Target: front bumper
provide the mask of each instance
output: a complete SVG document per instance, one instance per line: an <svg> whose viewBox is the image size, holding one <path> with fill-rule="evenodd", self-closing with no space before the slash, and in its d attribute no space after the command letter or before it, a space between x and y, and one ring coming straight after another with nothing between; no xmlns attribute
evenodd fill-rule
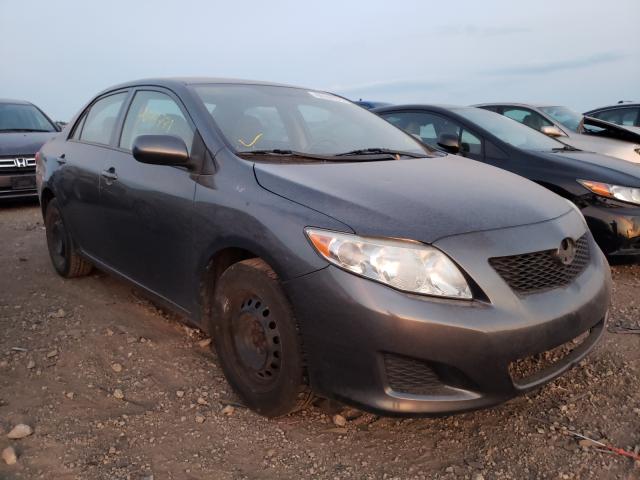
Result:
<svg viewBox="0 0 640 480"><path fill-rule="evenodd" d="M585 356L601 336L608 308L611 284L608 264L590 236L591 260L588 266L570 285L541 293L518 297L490 267L486 259L497 253L537 251L557 244L568 235L578 239L586 229L576 212L562 218L536 225L450 237L434 243L459 263L484 291L488 299L471 301L447 300L407 294L350 274L332 266L284 283L300 324L311 384L318 394L343 401L376 413L437 415L475 409L497 404L557 377ZM581 345L549 367L523 380L514 381L509 371L511 365L521 359L544 352L573 339L586 331L592 332ZM426 383L422 389L407 388L420 382Z"/></svg>
<svg viewBox="0 0 640 480"><path fill-rule="evenodd" d="M612 202L599 200L581 210L598 244L605 254L610 257L623 256L631 256L640 257L640 207L628 206L620 206L620 202Z"/></svg>
<svg viewBox="0 0 640 480"><path fill-rule="evenodd" d="M6 172L0 171L0 200L4 199L28 197L33 197L37 196L36 182L35 177L35 170L30 169L29 171L15 172Z"/></svg>

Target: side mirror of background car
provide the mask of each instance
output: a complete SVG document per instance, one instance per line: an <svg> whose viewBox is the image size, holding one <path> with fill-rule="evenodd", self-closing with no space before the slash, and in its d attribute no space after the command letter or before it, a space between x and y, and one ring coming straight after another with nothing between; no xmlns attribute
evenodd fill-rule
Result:
<svg viewBox="0 0 640 480"><path fill-rule="evenodd" d="M65 127L67 124L67 122L61 121L54 121L56 128L57 126L58 131L62 131Z"/></svg>
<svg viewBox="0 0 640 480"><path fill-rule="evenodd" d="M460 143L457 135L453 134L441 134L438 139L437 144L450 153L455 154L459 152L460 148Z"/></svg>
<svg viewBox="0 0 640 480"><path fill-rule="evenodd" d="M135 138L132 149L133 156L138 161L142 163L158 165L181 166L190 166L190 160L187 148L183 140L177 137L169 135L142 135Z"/></svg>
<svg viewBox="0 0 640 480"><path fill-rule="evenodd" d="M559 128L554 125L547 125L541 127L541 132L548 136L553 137L567 136L559 129Z"/></svg>

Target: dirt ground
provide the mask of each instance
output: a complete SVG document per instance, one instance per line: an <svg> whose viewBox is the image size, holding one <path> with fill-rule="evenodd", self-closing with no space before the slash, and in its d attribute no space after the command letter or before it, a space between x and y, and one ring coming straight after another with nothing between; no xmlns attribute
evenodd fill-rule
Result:
<svg viewBox="0 0 640 480"><path fill-rule="evenodd" d="M322 402L301 413L277 420L264 419L239 406L202 334L181 324L177 318L155 308L127 284L99 272L78 280L64 280L55 275L48 261L41 216L35 203L17 203L0 208L0 450L12 444L19 456L15 466L0 461L0 479L156 479L325 478L329 479L462 478L475 480L501 478L534 479L640 478L640 463L578 442L565 428L628 450L640 451L640 335L631 331L640 328L640 265L623 265L612 268L615 286L611 320L604 341L579 367L544 388L493 409L444 418L403 420L383 418ZM18 422L31 425L34 434L19 440L8 440L7 434ZM347 419L345 427L336 426L331 417L337 410Z"/></svg>

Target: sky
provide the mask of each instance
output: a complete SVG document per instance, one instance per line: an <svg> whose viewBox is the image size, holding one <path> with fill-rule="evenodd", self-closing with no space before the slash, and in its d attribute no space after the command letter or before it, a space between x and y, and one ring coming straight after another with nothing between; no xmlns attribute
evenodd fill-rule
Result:
<svg viewBox="0 0 640 480"><path fill-rule="evenodd" d="M68 120L94 95L109 86L134 79L162 76L214 76L272 81L331 91L350 98L402 103L468 104L496 101L512 101L560 104L582 111L622 100L640 100L640 0L538 0L534 2L491 0L432 1L428 0L361 1L247 0L219 1L111 0L0 0L0 98L19 98L35 102L55 120Z"/></svg>

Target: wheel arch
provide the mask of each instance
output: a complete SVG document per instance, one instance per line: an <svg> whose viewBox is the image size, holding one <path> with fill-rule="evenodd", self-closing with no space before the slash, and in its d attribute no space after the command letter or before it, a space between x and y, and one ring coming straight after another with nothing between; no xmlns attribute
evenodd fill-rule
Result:
<svg viewBox="0 0 640 480"><path fill-rule="evenodd" d="M199 301L198 309L200 326L211 334L210 329L209 320L211 316L215 290L218 280L224 271L234 264L252 258L258 258L264 260L281 278L282 272L277 262L266 252L254 245L244 245L230 244L218 248L211 251L205 258L201 264L199 279L199 293L198 297Z"/></svg>
<svg viewBox="0 0 640 480"><path fill-rule="evenodd" d="M42 190L42 192L40 196L40 204L42 212L43 218L45 217L47 207L51 201L55 196L54 192L50 189L50 188L46 187Z"/></svg>

